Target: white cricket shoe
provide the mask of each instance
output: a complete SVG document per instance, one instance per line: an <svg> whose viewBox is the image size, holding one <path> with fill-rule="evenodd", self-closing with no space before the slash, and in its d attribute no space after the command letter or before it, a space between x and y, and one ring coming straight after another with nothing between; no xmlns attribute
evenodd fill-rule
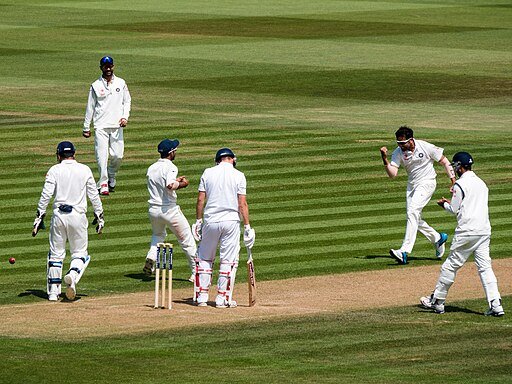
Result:
<svg viewBox="0 0 512 384"><path fill-rule="evenodd" d="M65 275L64 280L64 281L67 285L67 286L65 294L67 299L70 300L74 300L76 297L76 285L74 277L69 273Z"/></svg>
<svg viewBox="0 0 512 384"><path fill-rule="evenodd" d="M57 302L59 297L59 295L54 293L48 295L48 300L53 302Z"/></svg>
<svg viewBox="0 0 512 384"><path fill-rule="evenodd" d="M195 273L192 273L188 280L190 282L194 283L195 281Z"/></svg>
<svg viewBox="0 0 512 384"><path fill-rule="evenodd" d="M501 300L498 300L497 304L495 301L498 299L492 301L490 308L483 314L486 316L492 316L499 317L504 315L505 313L503 308L501 304Z"/></svg>
<svg viewBox="0 0 512 384"><path fill-rule="evenodd" d="M443 303L438 299L434 299L433 296L429 296L431 297L421 297L420 300L420 306L426 309L434 310L433 311L438 314L442 314L445 313L444 303Z"/></svg>
<svg viewBox="0 0 512 384"><path fill-rule="evenodd" d="M407 252L402 251L393 249L390 249L389 254L396 260L401 264L407 264L408 256Z"/></svg>
<svg viewBox="0 0 512 384"><path fill-rule="evenodd" d="M237 303L235 300L231 300L231 302L228 302L228 301L223 295L222 298L217 298L216 301L216 308L222 309L227 308L235 308L237 307Z"/></svg>
<svg viewBox="0 0 512 384"><path fill-rule="evenodd" d="M199 307L207 307L207 302L198 302L197 305Z"/></svg>

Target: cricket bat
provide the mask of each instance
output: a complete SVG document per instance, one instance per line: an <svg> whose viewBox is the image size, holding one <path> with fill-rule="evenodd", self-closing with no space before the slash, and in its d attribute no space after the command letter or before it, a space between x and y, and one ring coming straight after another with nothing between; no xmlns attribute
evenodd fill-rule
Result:
<svg viewBox="0 0 512 384"><path fill-rule="evenodd" d="M251 307L255 305L256 301L256 282L255 275L254 264L252 256L252 252L250 248L247 248L248 258L247 263L248 281L249 303L249 307Z"/></svg>

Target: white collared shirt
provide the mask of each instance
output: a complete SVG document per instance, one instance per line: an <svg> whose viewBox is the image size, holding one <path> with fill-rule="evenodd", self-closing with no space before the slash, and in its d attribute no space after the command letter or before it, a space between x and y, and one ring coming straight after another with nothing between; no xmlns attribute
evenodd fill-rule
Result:
<svg viewBox="0 0 512 384"><path fill-rule="evenodd" d="M171 184L176 180L178 173L178 168L173 164L171 160L161 158L150 166L147 171L147 188L150 196L148 203L152 206L157 206L174 207L177 203L177 195L175 191L166 187Z"/></svg>
<svg viewBox="0 0 512 384"><path fill-rule="evenodd" d="M62 205L71 205L78 213L86 213L87 209L87 202L86 197L89 197L96 214L100 214L103 210L102 205L91 169L86 165L80 163L73 159L66 159L51 167L47 173L42 193L38 205L39 212L45 212L49 203L51 198L54 197L53 208L55 209Z"/></svg>
<svg viewBox="0 0 512 384"><path fill-rule="evenodd" d="M110 84L102 77L92 83L90 88L83 127L85 131L89 130L91 121L93 122L95 129L112 128L119 128L119 121L123 118L128 120L131 108L131 98L128 87L123 79L119 77L113 76Z"/></svg>
<svg viewBox="0 0 512 384"><path fill-rule="evenodd" d="M202 174L198 190L206 193L207 200L203 215L205 222L240 221L238 201L238 195L246 195L246 179L244 174L236 169L230 162L222 162L215 166L207 169Z"/></svg>
<svg viewBox="0 0 512 384"><path fill-rule="evenodd" d="M404 151L398 146L393 152L391 158L391 165L399 168L402 163L408 175L408 183L411 185L415 185L424 181L431 181L436 179L436 173L433 165L434 161L440 161L443 156L443 148L438 147L425 141L414 139L415 145L414 152Z"/></svg>

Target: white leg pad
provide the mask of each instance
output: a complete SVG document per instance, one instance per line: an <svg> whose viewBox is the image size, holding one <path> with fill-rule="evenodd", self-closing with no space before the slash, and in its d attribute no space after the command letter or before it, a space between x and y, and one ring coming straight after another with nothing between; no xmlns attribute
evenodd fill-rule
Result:
<svg viewBox="0 0 512 384"><path fill-rule="evenodd" d="M59 258L52 257L51 254L48 254L47 275L47 291L48 295L54 294L60 295L61 291L62 277L62 273L63 261Z"/></svg>

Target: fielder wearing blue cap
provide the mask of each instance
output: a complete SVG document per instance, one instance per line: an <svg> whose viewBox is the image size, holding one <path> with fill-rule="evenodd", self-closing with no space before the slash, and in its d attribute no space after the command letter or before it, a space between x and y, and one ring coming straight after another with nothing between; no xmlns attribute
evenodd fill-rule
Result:
<svg viewBox="0 0 512 384"><path fill-rule="evenodd" d="M147 169L147 187L149 195L149 215L152 228L152 236L150 246L143 269L143 274L150 275L154 272L157 255L157 244L165 241L168 227L173 232L187 257L191 273L189 281L193 282L195 267L196 244L188 221L177 204L177 190L187 187L190 182L183 176L178 176L178 169L173 162L176 156L176 150L180 143L176 140L164 139L158 144L159 159Z"/></svg>
<svg viewBox="0 0 512 384"><path fill-rule="evenodd" d="M117 173L121 164L124 154L124 143L123 128L127 125L131 107L131 97L125 81L121 78L114 75L114 59L110 56L105 56L100 59L100 67L102 74L99 79L91 84L82 132L84 137L89 138L91 134L90 126L92 121L96 133L95 144L95 152L100 175L97 186L101 195L107 195L115 190Z"/></svg>

